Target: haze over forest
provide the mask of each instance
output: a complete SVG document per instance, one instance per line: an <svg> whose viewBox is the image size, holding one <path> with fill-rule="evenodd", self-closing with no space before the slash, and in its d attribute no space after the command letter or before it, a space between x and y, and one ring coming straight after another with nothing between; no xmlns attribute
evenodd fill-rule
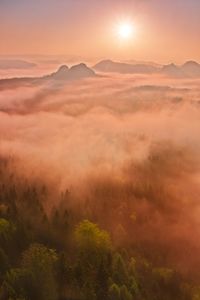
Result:
<svg viewBox="0 0 200 300"><path fill-rule="evenodd" d="M58 3L54 0L34 1L17 0L15 4L9 0L0 2L0 16L1 20L0 37L3 42L0 48L0 300L200 300L200 217L200 137L200 60L198 46L200 5L198 0L185 1L129 0L94 1L86 0L84 4L80 1L63 0Z"/></svg>

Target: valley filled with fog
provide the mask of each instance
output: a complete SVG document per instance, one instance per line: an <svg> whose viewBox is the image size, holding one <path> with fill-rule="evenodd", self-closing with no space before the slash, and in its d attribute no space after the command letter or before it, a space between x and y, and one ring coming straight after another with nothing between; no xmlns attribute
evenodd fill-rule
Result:
<svg viewBox="0 0 200 300"><path fill-rule="evenodd" d="M110 70L110 61L107 69L97 70L99 66L91 67L81 64L68 68L48 65L41 71L40 66L27 66L38 70L28 74L19 71L20 76L12 76L12 70L7 67L0 81L0 125L1 189L5 195L11 195L4 191L6 185L10 191L19 190L19 194L15 200L18 213L32 229L38 239L43 241L47 229L43 224L42 218L37 210L28 211L32 197L27 197L22 202L18 201L23 193L24 184L38 187L39 192L42 185L47 189L46 196L39 197L40 207L48 220L55 216L55 210L62 221L62 212L68 211L67 231L58 227L49 238L48 244L72 251L71 233L74 227L82 220L89 220L109 232L114 249L126 248L128 257L133 255L140 261L141 257L150 262L157 268L161 267L176 270L180 275L183 282L191 282L192 287L198 285L200 238L199 216L200 212L200 160L199 156L200 146L200 79L195 72L193 76L182 73L183 67L175 72L172 65L168 66L170 72L161 72L161 67L153 71L143 66L136 69L131 69L123 66L123 71L119 73L119 67ZM4 196L1 200L0 211L3 217L9 207ZM181 292L172 299L194 299L183 296ZM133 299L150 299L142 294ZM165 299L160 296L154 299ZM68 235L64 241L64 234ZM83 299L78 297L69 299Z"/></svg>

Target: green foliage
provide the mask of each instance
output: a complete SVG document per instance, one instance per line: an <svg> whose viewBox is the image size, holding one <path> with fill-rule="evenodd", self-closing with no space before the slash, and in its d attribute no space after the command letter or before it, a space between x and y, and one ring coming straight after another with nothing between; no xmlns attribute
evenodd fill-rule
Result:
<svg viewBox="0 0 200 300"><path fill-rule="evenodd" d="M119 253L116 253L113 258L112 271L112 275L114 282L120 285L127 283L128 279L128 274L126 265L122 257Z"/></svg>
<svg viewBox="0 0 200 300"><path fill-rule="evenodd" d="M94 208L90 202L88 210L93 219L100 224L104 223L109 229L109 219L116 213L116 227L110 231L101 230L99 226L87 220L88 214L83 210L79 212L69 191L62 195L57 195L62 204L56 206L47 217L43 203L48 203L48 194L52 200L51 190L40 183L32 183L16 176L2 168L1 159L0 160L0 300L89 300L200 300L200 291L197 280L197 287L193 287L187 277L183 278L172 269L168 268L163 252L159 252L159 260L156 259L157 252L138 244L126 243L129 232L128 226L140 226L141 216L136 212L137 218L130 217L130 212L135 211L132 206L133 199L132 194L137 198L137 193L143 199L153 199L153 204L158 197L154 182L150 181L150 186L146 185L139 179L139 188L130 186L127 194L130 201L121 200L121 196L126 197L122 187L118 184L110 185L106 183L96 189L95 194L99 201L93 201ZM103 214L91 215L100 209ZM111 243L110 232L115 243ZM107 214L108 220L101 217ZM7 161L2 164L6 168ZM121 240L119 236L119 228L121 232ZM75 233L71 230L76 226ZM78 220L84 220L77 225ZM165 267L161 267L163 260ZM117 224L123 225L117 228ZM159 201L163 198L159 196ZM70 201L74 205L69 205ZM163 249L165 254L167 249Z"/></svg>
<svg viewBox="0 0 200 300"><path fill-rule="evenodd" d="M99 229L97 225L87 220L84 220L84 221L80 223L76 229L75 236L76 234L76 241L80 250L83 252L88 251L107 251L110 249L111 245L109 234L105 231Z"/></svg>
<svg viewBox="0 0 200 300"><path fill-rule="evenodd" d="M94 285L90 282L86 282L82 288L81 291L81 300L88 300L88 299L92 300L96 300L97 298L96 291L95 293Z"/></svg>
<svg viewBox="0 0 200 300"><path fill-rule="evenodd" d="M97 271L100 267L104 268L108 264L109 256L111 249L111 245L110 238L108 233L104 231L99 229L97 225L92 223L87 220L85 220L78 225L76 229L75 234L77 246L79 261L82 272L89 273L93 270Z"/></svg>
<svg viewBox="0 0 200 300"><path fill-rule="evenodd" d="M21 268L15 269L11 269L8 273L5 280L4 284L4 288L7 294L11 297L21 297L30 300L55 300L58 298L57 293L57 288L55 275L55 269L57 260L57 256L54 250L49 249L42 245L36 244L31 246L23 255L22 265Z"/></svg>
<svg viewBox="0 0 200 300"><path fill-rule="evenodd" d="M130 292L128 290L126 286L127 285L123 285L120 289L120 300L132 300L132 296Z"/></svg>
<svg viewBox="0 0 200 300"><path fill-rule="evenodd" d="M33 299L36 295L37 297L37 291L35 291L34 287L31 283L31 275L28 271L24 269L19 268L17 269L11 269L7 274L5 278L5 280L3 284L3 287L5 298L12 299ZM28 298L30 293L34 297Z"/></svg>
<svg viewBox="0 0 200 300"><path fill-rule="evenodd" d="M8 271L9 267L9 259L4 250L0 248L0 279L2 279L5 273Z"/></svg>
<svg viewBox="0 0 200 300"><path fill-rule="evenodd" d="M1 241L8 241L12 236L15 230L14 226L7 220L3 218L0 218L0 237Z"/></svg>
<svg viewBox="0 0 200 300"><path fill-rule="evenodd" d="M133 296L134 296L139 294L139 288L138 283L135 277L130 277L129 281L130 291Z"/></svg>
<svg viewBox="0 0 200 300"><path fill-rule="evenodd" d="M75 232L75 236L77 245L78 255L78 261L75 269L77 281L79 286L82 290L82 294L88 295L88 290L91 284L93 289L90 292L92 293L91 297L96 297L99 299L106 297L107 293L108 285L108 280L110 273L110 267L111 243L110 238L108 233L100 229L97 225L85 220L78 225Z"/></svg>
<svg viewBox="0 0 200 300"><path fill-rule="evenodd" d="M55 277L55 271L57 260L57 255L55 251L47 248L43 245L35 244L30 247L24 254L22 264L24 268L30 272L32 276L32 280L38 291L40 285L41 293L37 299L46 300L53 300L57 299L57 289Z"/></svg>
<svg viewBox="0 0 200 300"><path fill-rule="evenodd" d="M42 245L38 244L34 244L30 246L28 250L24 252L23 256L22 265L26 268L28 268L35 271L36 272L38 271L40 274L43 270L45 272L48 268L48 270L52 270L54 266L58 259L55 250L49 249L46 247Z"/></svg>
<svg viewBox="0 0 200 300"><path fill-rule="evenodd" d="M173 278L174 272L172 269L164 268L155 268L153 271L154 275L160 280L161 280L166 284Z"/></svg>
<svg viewBox="0 0 200 300"><path fill-rule="evenodd" d="M109 288L109 300L120 300L120 289L118 285L114 283L115 284L112 284Z"/></svg>
<svg viewBox="0 0 200 300"><path fill-rule="evenodd" d="M128 269L129 275L134 276L136 276L136 260L132 257L129 264Z"/></svg>

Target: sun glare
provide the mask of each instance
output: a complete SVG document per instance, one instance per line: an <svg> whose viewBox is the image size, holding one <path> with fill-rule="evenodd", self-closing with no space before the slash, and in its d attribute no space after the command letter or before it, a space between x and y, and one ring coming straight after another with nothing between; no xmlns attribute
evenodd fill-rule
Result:
<svg viewBox="0 0 200 300"><path fill-rule="evenodd" d="M122 39L130 39L134 34L134 30L135 32L133 24L129 22L123 22L119 24L118 23L117 33L118 31L118 36Z"/></svg>

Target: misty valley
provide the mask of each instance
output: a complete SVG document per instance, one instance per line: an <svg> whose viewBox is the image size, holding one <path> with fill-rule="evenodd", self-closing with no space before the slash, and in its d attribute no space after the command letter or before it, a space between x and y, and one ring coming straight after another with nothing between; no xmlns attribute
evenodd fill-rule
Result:
<svg viewBox="0 0 200 300"><path fill-rule="evenodd" d="M34 62L7 59L0 61L0 279L0 300L200 300L200 135L200 64L190 60L182 65L167 64L116 62L107 59L98 63L60 64L56 61Z"/></svg>

